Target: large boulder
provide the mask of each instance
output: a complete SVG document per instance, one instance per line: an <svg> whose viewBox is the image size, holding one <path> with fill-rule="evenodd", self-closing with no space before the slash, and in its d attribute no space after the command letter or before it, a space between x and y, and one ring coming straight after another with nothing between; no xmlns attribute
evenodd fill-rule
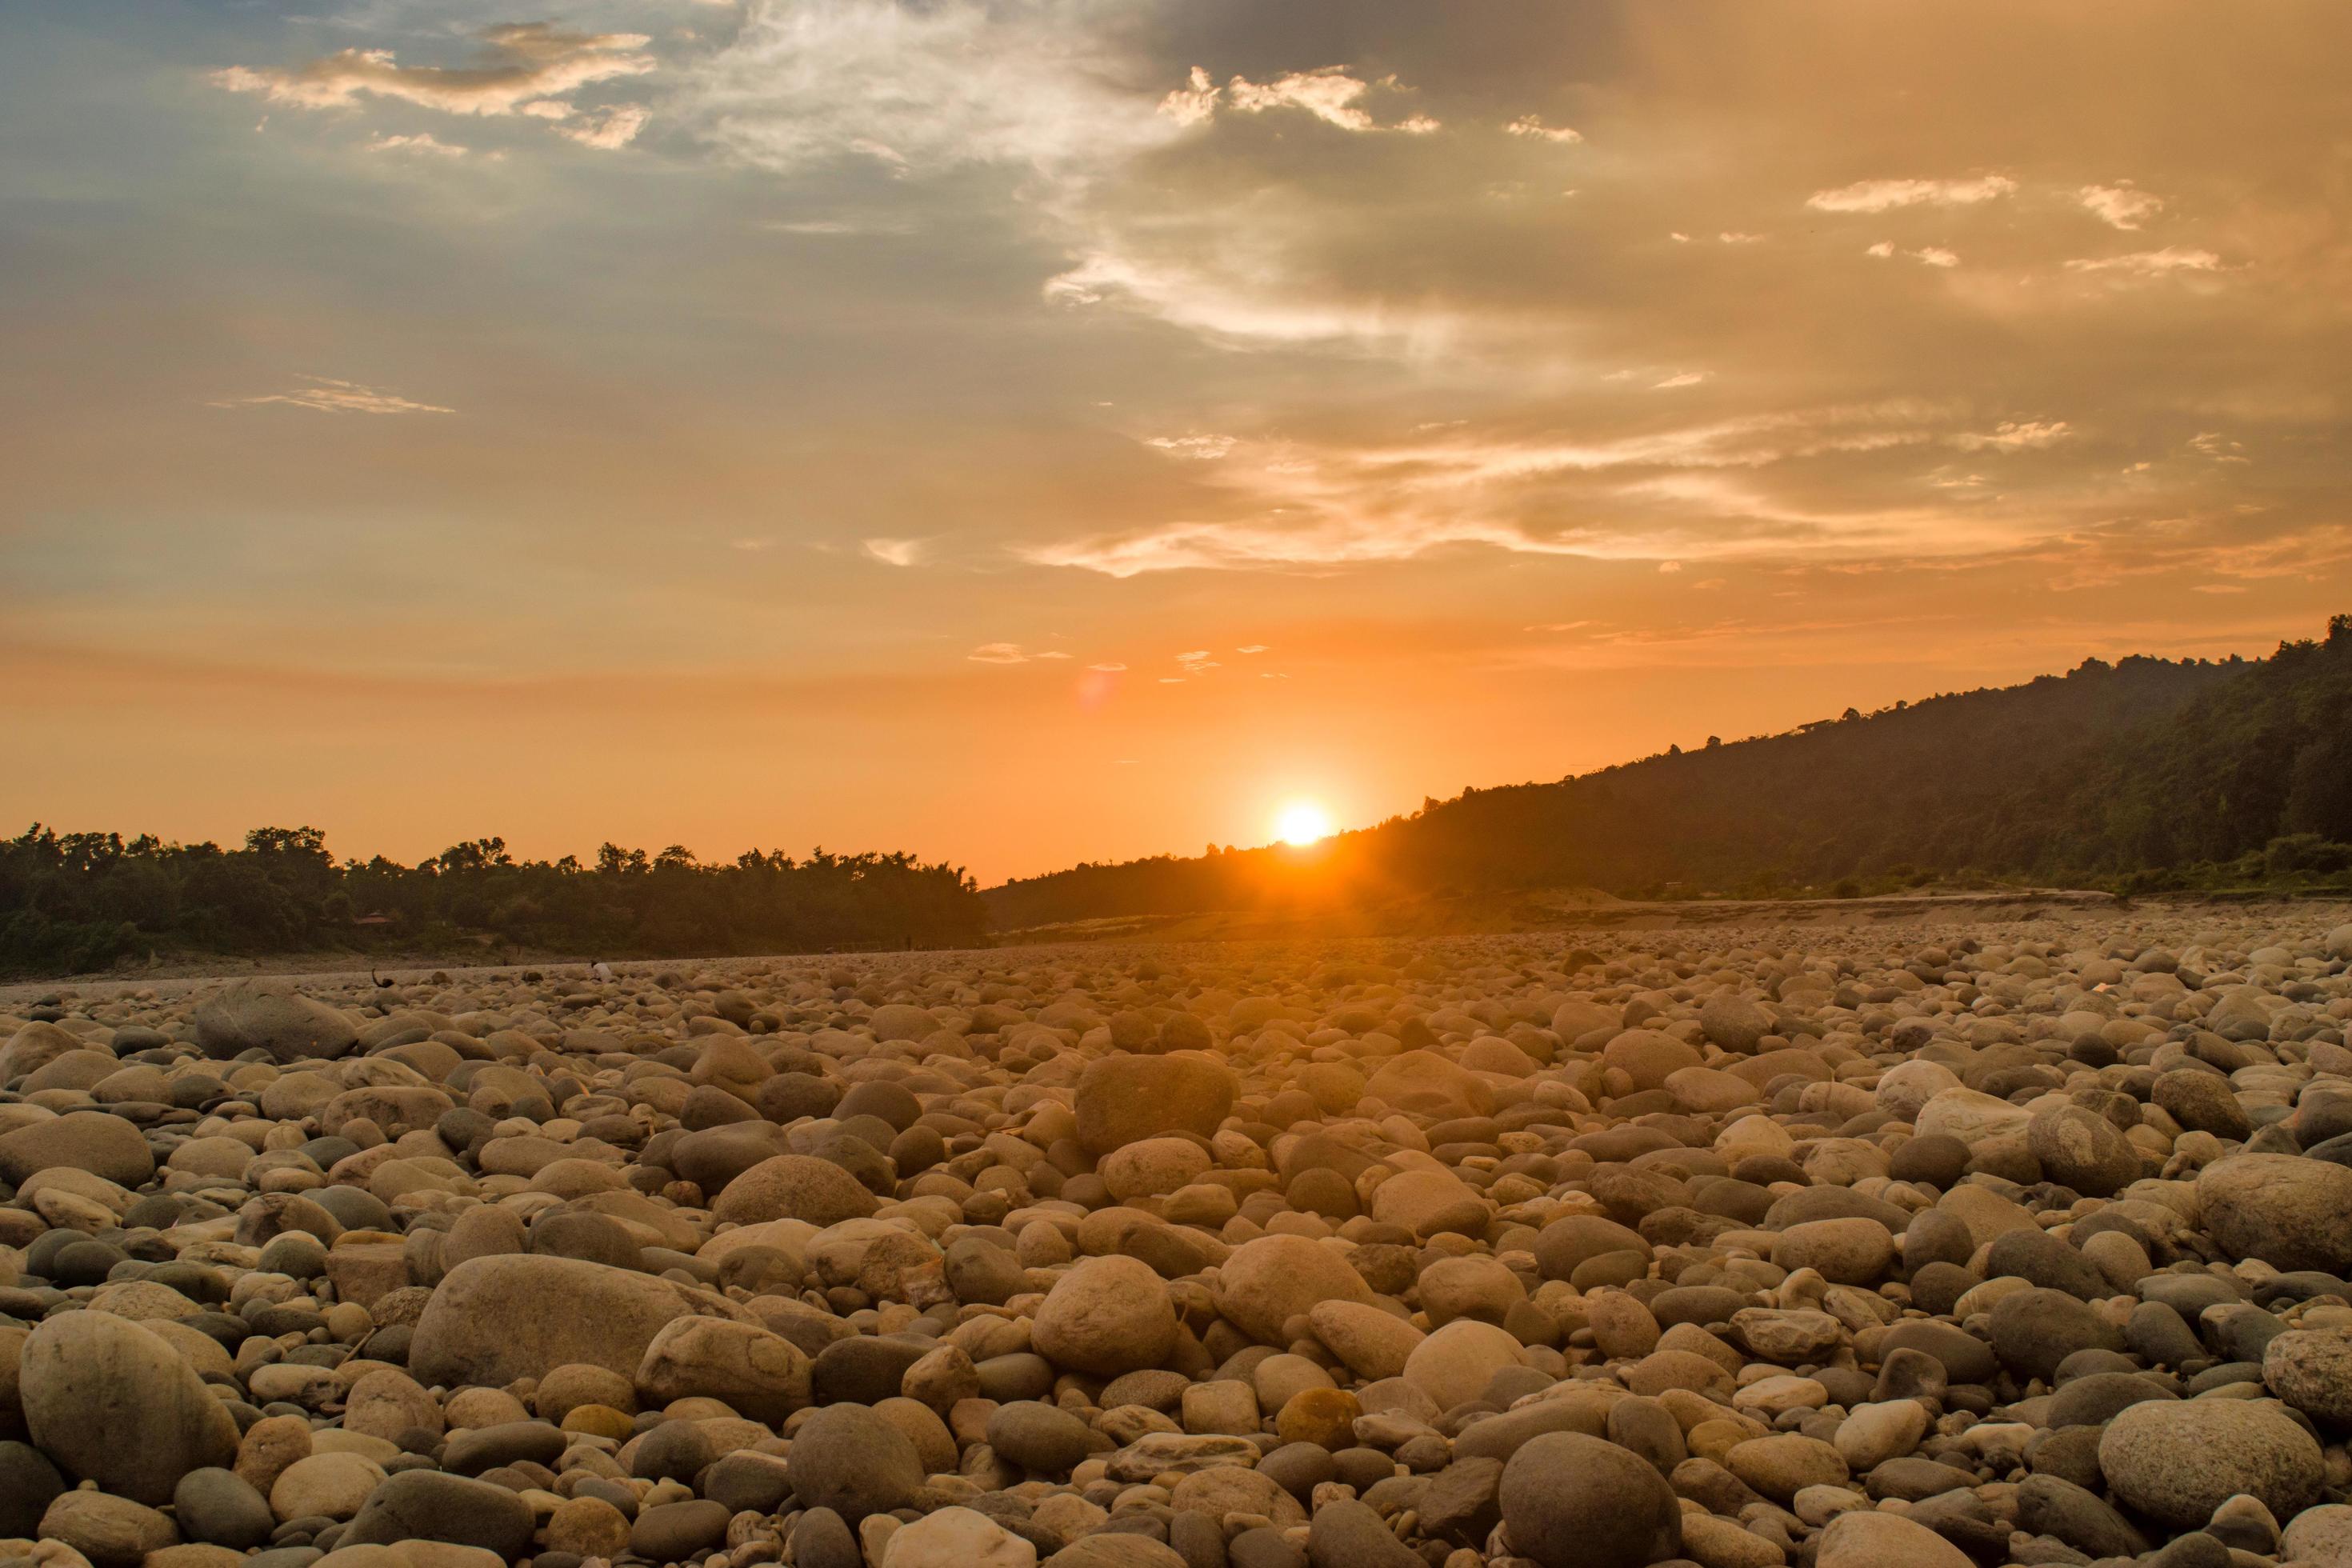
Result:
<svg viewBox="0 0 2352 1568"><path fill-rule="evenodd" d="M1236 1092L1234 1075L1220 1062L1197 1053L1181 1052L1161 1055L1113 1054L1090 1063L1080 1075L1074 1093L1078 1141L1087 1153L1097 1158L1125 1145L1170 1133L1192 1132L1205 1138L1213 1134L1232 1110Z"/></svg>
<svg viewBox="0 0 2352 1568"><path fill-rule="evenodd" d="M2322 1449L2307 1430L2275 1405L2246 1400L2196 1399L2137 1403L2112 1417L2098 1446L2098 1463L2111 1490L2133 1510L2179 1531L2200 1528L2222 1502L2241 1493L2256 1498L2278 1519L2290 1519L2317 1500L2327 1475Z"/></svg>
<svg viewBox="0 0 2352 1568"><path fill-rule="evenodd" d="M0 1178L18 1187L44 1170L69 1168L97 1175L123 1187L135 1188L152 1179L155 1166L152 1150L135 1125L122 1118L101 1111L73 1111L16 1129L0 1137Z"/></svg>
<svg viewBox="0 0 2352 1568"><path fill-rule="evenodd" d="M84 1310L47 1317L29 1336L20 1352L17 1389L33 1444L71 1478L94 1481L105 1491L156 1507L171 1502L179 1479L194 1469L233 1466L240 1442L236 1423L181 1353L157 1334L110 1313Z"/></svg>
<svg viewBox="0 0 2352 1568"><path fill-rule="evenodd" d="M503 1386L523 1377L539 1378L556 1366L586 1363L634 1379L659 1331L682 1317L710 1317L748 1323L750 1315L722 1297L646 1274L551 1254L484 1256L462 1263L443 1279L415 1326L408 1363L418 1380L428 1384Z"/></svg>
<svg viewBox="0 0 2352 1568"><path fill-rule="evenodd" d="M280 1062L331 1058L347 1054L358 1045L358 1028L345 1014L301 994L286 981L257 978L235 980L200 1002L192 1016L199 1047L213 1058L231 1058L257 1047Z"/></svg>
<svg viewBox="0 0 2352 1568"><path fill-rule="evenodd" d="M2232 1258L2255 1258L2284 1271L2318 1270L2340 1276L2352 1270L2352 1169L2326 1161L2280 1154L2240 1154L2213 1162L2199 1173L2195 1185L2203 1231Z"/></svg>

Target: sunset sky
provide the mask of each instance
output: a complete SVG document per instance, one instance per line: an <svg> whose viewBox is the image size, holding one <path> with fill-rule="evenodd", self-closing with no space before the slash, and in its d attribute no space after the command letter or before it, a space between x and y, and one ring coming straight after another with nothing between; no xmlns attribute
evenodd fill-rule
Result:
<svg viewBox="0 0 2352 1568"><path fill-rule="evenodd" d="M1294 798L1359 826L1444 796L2132 652L2253 655L2351 606L2352 11L2339 5L1247 0L590 0L551 11L459 0L26 2L0 28L0 821L230 839L259 823L315 823L338 852L415 859L481 834L539 856L625 845L915 849L997 880L1087 860L1267 842Z"/></svg>

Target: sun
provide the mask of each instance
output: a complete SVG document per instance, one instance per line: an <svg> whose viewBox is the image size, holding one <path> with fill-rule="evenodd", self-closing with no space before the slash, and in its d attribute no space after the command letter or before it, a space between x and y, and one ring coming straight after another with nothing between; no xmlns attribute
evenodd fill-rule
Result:
<svg viewBox="0 0 2352 1568"><path fill-rule="evenodd" d="M1276 834L1280 840L1293 846L1306 846L1328 837L1334 830L1333 821L1328 812L1316 803L1303 800L1289 803L1281 809L1276 820Z"/></svg>

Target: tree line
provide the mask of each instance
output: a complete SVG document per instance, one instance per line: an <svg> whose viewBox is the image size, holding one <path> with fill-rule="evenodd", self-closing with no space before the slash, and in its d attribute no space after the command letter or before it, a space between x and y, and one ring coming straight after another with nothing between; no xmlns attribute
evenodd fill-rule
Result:
<svg viewBox="0 0 2352 1568"><path fill-rule="evenodd" d="M581 957L665 957L984 943L987 920L974 880L961 868L905 854L748 851L730 862L706 864L677 845L653 855L606 842L593 860L518 860L499 837L466 841L413 867L383 858L335 860L316 827L255 828L237 849L110 833L60 833L40 824L0 845L0 973L59 973L98 971L157 952L261 954L320 951L557 953Z"/></svg>
<svg viewBox="0 0 2352 1568"><path fill-rule="evenodd" d="M2020 879L2138 892L2193 887L2341 885L2352 870L2352 616L2337 616L2322 640L2285 641L2267 658L2088 660L2066 674L1824 719L1780 734L1680 749L1555 782L1475 790L1302 850L1282 847L1078 867L985 892L1000 930L1100 918L1568 886L1644 898L1876 892L1951 878Z"/></svg>

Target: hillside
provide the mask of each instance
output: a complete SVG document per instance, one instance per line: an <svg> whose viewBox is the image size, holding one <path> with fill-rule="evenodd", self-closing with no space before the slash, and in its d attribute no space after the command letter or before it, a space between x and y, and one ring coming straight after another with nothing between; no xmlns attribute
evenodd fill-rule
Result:
<svg viewBox="0 0 2352 1568"><path fill-rule="evenodd" d="M1667 752L1557 782L1475 790L1317 846L1082 866L983 892L1000 931L1108 917L1335 903L1489 889L1591 885L1624 897L1760 896L1807 886L1849 893L1954 877L2018 877L2143 890L2212 879L2220 868L2273 879L2342 872L2352 859L2352 618L2336 616L2324 642L2285 642L2267 659L2086 661L2070 672L2011 687L1940 695L1866 715L1853 711L1780 734Z"/></svg>

